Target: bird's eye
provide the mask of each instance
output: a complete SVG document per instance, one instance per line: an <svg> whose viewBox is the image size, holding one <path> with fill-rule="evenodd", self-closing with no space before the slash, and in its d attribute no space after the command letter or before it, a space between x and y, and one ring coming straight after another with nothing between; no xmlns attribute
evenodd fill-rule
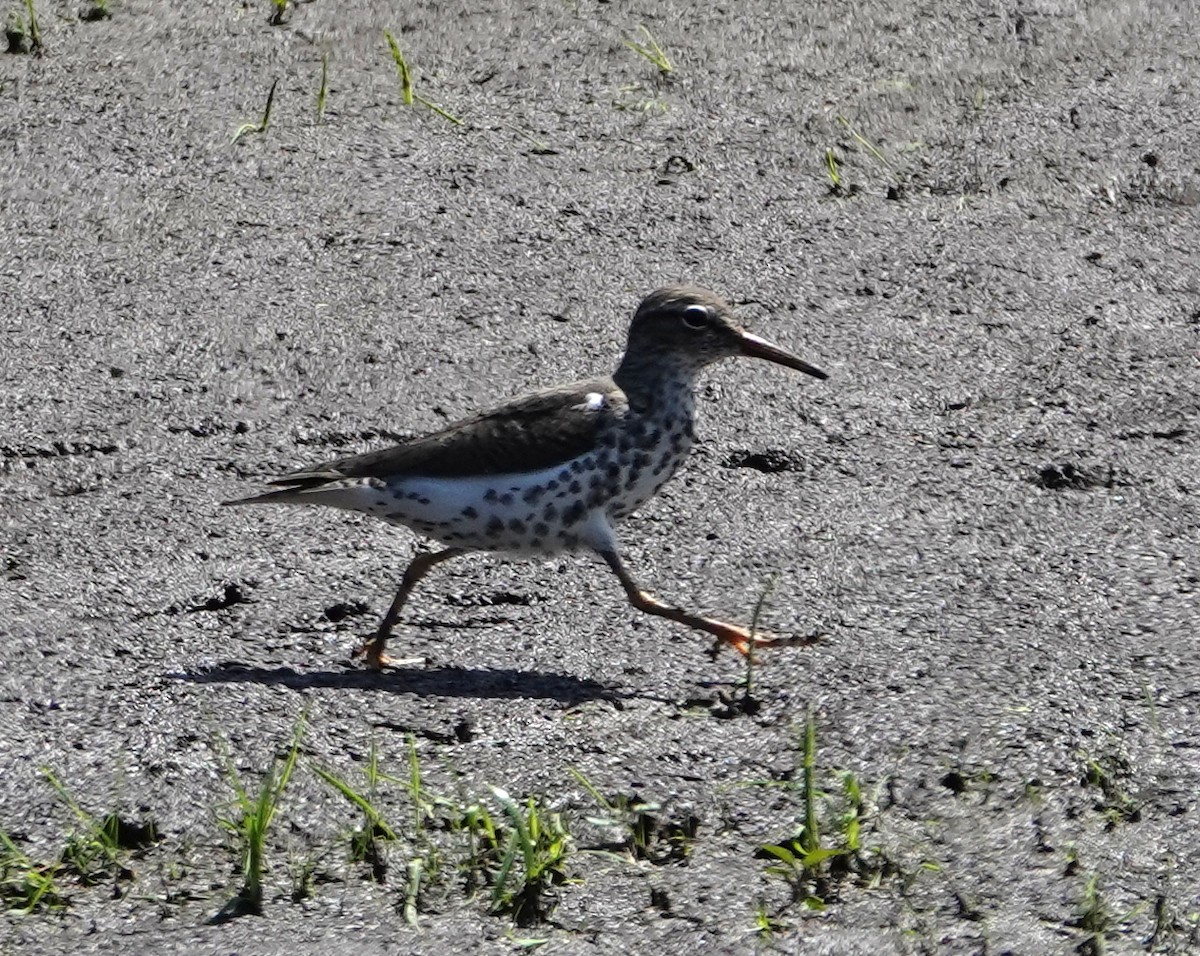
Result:
<svg viewBox="0 0 1200 956"><path fill-rule="evenodd" d="M698 330L706 327L709 321L710 316L707 307L700 305L690 305L684 309L682 316L682 322L688 329Z"/></svg>

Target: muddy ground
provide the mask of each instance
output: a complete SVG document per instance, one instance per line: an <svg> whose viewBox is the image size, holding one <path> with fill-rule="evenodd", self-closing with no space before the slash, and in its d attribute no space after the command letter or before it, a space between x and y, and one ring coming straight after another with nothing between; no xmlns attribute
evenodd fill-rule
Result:
<svg viewBox="0 0 1200 956"><path fill-rule="evenodd" d="M1042 954L1200 951L1200 651L1197 647L1200 66L1193 4L1075 0L865 3L301 3L272 25L272 5L110 0L107 19L67 1L34 0L42 50L0 55L0 382L0 800L6 909L28 903L30 879L50 879L59 902L0 922L0 953L504 953L690 952ZM720 290L754 329L830 370L827 383L745 361L714 368L701 386L701 442L684 472L622 529L629 562L647 587L681 604L746 622L771 581L763 626L821 641L763 655L746 705L742 666L691 633L628 609L613 578L586 555L525 564L473 558L439 568L416 596L394 649L426 664L376 676L348 659L385 608L414 539L385 525L330 511L219 509L266 477L432 428L525 389L613 367L640 295L677 280ZM273 758L284 758L303 715L299 756L267 837L262 914L227 917L240 885L234 780L256 795ZM500 879L512 827L493 786L570 831L540 893L524 893L522 860ZM825 857L781 880L760 851L804 832L802 727L816 729L811 791ZM367 797L396 838L351 854L365 815L317 774L322 768ZM108 813L124 821L117 859L81 864L70 853ZM404 103L385 28L410 62L418 93L462 122ZM464 822L475 805L500 826L490 857ZM649 42L643 24L673 63L667 76L623 41ZM231 141L240 125L257 122L277 80L268 128ZM426 878L413 894L410 861L424 860ZM424 779L412 797L410 740Z"/></svg>

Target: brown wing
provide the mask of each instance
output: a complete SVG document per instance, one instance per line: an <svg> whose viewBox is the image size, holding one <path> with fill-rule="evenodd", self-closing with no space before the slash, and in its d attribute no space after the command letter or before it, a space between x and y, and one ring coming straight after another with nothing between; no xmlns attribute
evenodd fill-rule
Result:
<svg viewBox="0 0 1200 956"><path fill-rule="evenodd" d="M624 394L609 378L562 385L523 397L454 424L442 430L393 447L333 461L276 479L269 483L299 489L348 478L373 477L383 479L396 476L453 477L501 474L549 468L585 453L593 447L601 424L625 413L628 405Z"/></svg>

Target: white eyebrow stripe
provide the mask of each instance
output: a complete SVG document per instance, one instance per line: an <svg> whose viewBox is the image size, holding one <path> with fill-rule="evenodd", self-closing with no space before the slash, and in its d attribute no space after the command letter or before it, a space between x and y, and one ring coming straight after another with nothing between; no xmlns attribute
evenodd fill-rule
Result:
<svg viewBox="0 0 1200 956"><path fill-rule="evenodd" d="M604 403L604 398L603 394L596 392L590 392L586 394L583 407L590 411L595 411L601 409Z"/></svg>

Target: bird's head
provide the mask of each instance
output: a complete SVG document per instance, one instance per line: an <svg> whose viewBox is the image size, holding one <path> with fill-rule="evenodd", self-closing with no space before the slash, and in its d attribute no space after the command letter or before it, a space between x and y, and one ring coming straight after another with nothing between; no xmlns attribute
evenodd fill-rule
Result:
<svg viewBox="0 0 1200 956"><path fill-rule="evenodd" d="M691 372L722 359L743 356L758 358L788 367L822 379L828 377L824 371L781 348L743 329L735 320L730 305L713 292L693 287L666 287L647 295L636 311L629 330L627 357L636 356L639 361L655 360L680 364Z"/></svg>

